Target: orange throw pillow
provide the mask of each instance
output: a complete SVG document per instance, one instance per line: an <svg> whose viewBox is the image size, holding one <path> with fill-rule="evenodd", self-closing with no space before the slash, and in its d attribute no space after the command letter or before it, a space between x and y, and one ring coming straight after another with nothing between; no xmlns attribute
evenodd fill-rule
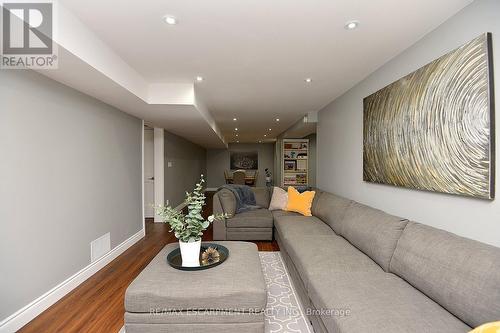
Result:
<svg viewBox="0 0 500 333"><path fill-rule="evenodd" d="M307 191L300 193L293 187L288 187L288 201L287 206L285 210L299 213L305 216L312 216L311 211L312 202L315 195L315 191Z"/></svg>

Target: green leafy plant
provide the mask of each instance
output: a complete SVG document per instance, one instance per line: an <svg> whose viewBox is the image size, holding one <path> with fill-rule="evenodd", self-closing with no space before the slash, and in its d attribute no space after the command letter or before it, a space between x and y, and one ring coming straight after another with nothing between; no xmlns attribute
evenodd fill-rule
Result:
<svg viewBox="0 0 500 333"><path fill-rule="evenodd" d="M227 214L210 215L206 221L202 215L202 210L205 203L205 196L203 192L203 184L205 181L203 175L201 175L200 180L196 185L192 193L186 192L186 202L188 210L187 214L175 209L170 206L163 206L155 207L156 213L162 218L163 222L168 223L171 228L170 232L174 232L176 238L184 242L195 242L201 239L203 233L213 221L220 219L226 218Z"/></svg>

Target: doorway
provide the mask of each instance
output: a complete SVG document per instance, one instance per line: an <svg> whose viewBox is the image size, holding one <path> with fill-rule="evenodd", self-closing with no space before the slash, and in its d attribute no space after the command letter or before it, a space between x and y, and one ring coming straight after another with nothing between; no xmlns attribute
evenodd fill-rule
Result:
<svg viewBox="0 0 500 333"><path fill-rule="evenodd" d="M144 130L144 212L145 218L154 218L154 208L153 206L155 202L154 187L154 129L145 125Z"/></svg>

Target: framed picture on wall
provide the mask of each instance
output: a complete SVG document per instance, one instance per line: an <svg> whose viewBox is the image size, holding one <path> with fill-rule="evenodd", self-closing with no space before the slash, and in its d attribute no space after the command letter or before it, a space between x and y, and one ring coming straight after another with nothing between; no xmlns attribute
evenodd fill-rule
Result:
<svg viewBox="0 0 500 333"><path fill-rule="evenodd" d="M368 96L363 101L363 180L369 182L493 200L495 196L495 160L493 80L491 49L491 34L487 33L480 36Z"/></svg>
<svg viewBox="0 0 500 333"><path fill-rule="evenodd" d="M230 151L230 169L233 170L241 169L246 170L258 170L258 151Z"/></svg>

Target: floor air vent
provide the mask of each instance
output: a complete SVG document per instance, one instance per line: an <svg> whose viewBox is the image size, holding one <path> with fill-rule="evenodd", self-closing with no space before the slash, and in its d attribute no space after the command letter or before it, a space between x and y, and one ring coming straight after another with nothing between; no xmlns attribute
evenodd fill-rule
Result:
<svg viewBox="0 0 500 333"><path fill-rule="evenodd" d="M91 247L91 262L95 261L110 251L110 233L108 232L90 243Z"/></svg>

